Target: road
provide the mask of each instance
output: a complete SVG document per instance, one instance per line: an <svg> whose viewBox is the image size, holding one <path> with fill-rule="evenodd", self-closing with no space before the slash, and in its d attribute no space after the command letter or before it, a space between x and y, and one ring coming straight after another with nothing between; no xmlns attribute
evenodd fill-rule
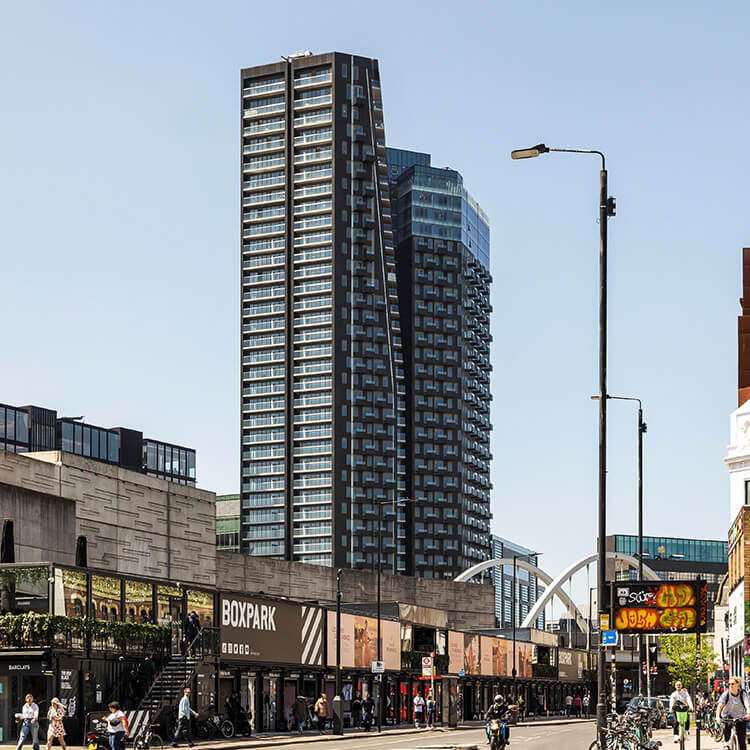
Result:
<svg viewBox="0 0 750 750"><path fill-rule="evenodd" d="M408 735L359 737L348 740L335 740L311 743L310 750L388 750L415 750L419 748L447 748L468 745L476 745L480 750L487 747L483 728L468 730L412 733ZM526 750L586 750L594 738L594 722L586 724L578 724L567 726L533 726L512 728L510 750L517 747Z"/></svg>

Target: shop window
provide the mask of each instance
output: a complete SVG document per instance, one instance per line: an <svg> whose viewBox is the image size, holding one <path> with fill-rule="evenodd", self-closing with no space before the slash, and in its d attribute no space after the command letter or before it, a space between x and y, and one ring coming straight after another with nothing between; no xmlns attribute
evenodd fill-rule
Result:
<svg viewBox="0 0 750 750"><path fill-rule="evenodd" d="M157 588L157 622L160 624L167 624L171 622L181 623L182 617L182 589L176 586L160 585Z"/></svg>
<svg viewBox="0 0 750 750"><path fill-rule="evenodd" d="M153 622L153 585L142 581L125 580L125 600L126 620L129 622L142 623L149 623Z"/></svg>
<svg viewBox="0 0 750 750"><path fill-rule="evenodd" d="M101 620L116 621L120 620L121 594L121 579L112 577L104 576L92 575L92 609L96 618Z"/></svg>
<svg viewBox="0 0 750 750"><path fill-rule="evenodd" d="M188 612L196 611L202 627L212 627L214 624L214 595L210 592L189 589L187 592L187 604Z"/></svg>
<svg viewBox="0 0 750 750"><path fill-rule="evenodd" d="M76 570L55 568L55 579L54 610L55 614L63 614L69 617L84 617L87 613L87 574Z"/></svg>

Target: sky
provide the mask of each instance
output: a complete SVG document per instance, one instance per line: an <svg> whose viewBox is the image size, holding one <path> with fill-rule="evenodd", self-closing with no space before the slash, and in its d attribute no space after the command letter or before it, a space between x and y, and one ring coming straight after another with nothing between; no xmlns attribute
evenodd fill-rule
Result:
<svg viewBox="0 0 750 750"><path fill-rule="evenodd" d="M646 534L725 539L729 521L726 451L730 413L736 406L736 331L742 245L750 245L747 130L750 114L746 31L750 8L745 2L465 2L227 2L2 2L0 32L0 311L3 323L0 402L47 406L97 425L141 428L145 435L197 448L198 485L223 494L239 490L239 70L300 50L349 52L379 58L387 145L430 152L435 166L453 166L491 219L493 532L542 552L541 566L553 573L595 549L597 493L597 404L588 397L598 391L598 159L582 155L550 154L530 161L510 161L510 150L543 142L551 146L603 149L607 156L610 193L617 197L617 216L609 221L609 392L642 398L646 423L644 485ZM629 402L609 402L608 533L636 532L636 408Z"/></svg>

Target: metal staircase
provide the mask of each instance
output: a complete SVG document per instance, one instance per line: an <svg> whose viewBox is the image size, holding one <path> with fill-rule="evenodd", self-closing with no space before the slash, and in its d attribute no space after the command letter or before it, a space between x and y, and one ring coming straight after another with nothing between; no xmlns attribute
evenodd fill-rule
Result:
<svg viewBox="0 0 750 750"><path fill-rule="evenodd" d="M153 717L164 707L175 705L182 696L183 689L192 677L202 660L199 656L175 656L170 659L152 684L137 709L149 711Z"/></svg>

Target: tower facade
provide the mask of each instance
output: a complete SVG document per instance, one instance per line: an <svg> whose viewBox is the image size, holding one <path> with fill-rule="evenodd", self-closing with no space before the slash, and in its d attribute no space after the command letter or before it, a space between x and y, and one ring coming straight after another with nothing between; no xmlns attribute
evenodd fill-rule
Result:
<svg viewBox="0 0 750 750"><path fill-rule="evenodd" d="M407 400L406 480L407 495L415 500L407 507L407 528L411 543L407 545L407 569L418 576L451 578L469 567L491 557L490 463L490 324L489 219L465 188L462 177L456 170L431 167L429 154L388 148L400 308L404 348Z"/></svg>
<svg viewBox="0 0 750 750"><path fill-rule="evenodd" d="M395 502L405 495L405 385L381 93L377 60L338 53L315 55L300 53L280 62L241 70L242 357L241 404L241 548L246 553L324 565L368 568L377 561L379 542L385 569L406 570L405 510Z"/></svg>

